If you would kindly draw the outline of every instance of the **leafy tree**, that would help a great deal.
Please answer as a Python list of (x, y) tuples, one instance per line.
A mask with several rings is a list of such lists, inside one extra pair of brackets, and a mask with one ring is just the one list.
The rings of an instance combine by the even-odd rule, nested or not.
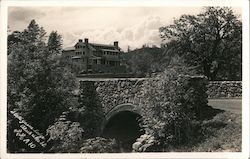
[(57, 57), (53, 56), (54, 52), (58, 52), (60, 48), (55, 47), (51, 48), (46, 44), (45, 39), (46, 32), (33, 19), (24, 31), (20, 33), (19, 37), (22, 41), (9, 46), (10, 53), (8, 57), (8, 109), (11, 110), (16, 109), (32, 125), (39, 130), (44, 133), (49, 125), (51, 125), (58, 116), (70, 106), (72, 105), (70, 100), (73, 96), (73, 91), (76, 85), (74, 77), (69, 70), (61, 65)]
[(126, 62), (126, 64), (127, 70), (131, 72), (136, 75), (140, 76), (144, 76), (153, 72), (158, 72), (164, 70), (164, 63), (168, 64), (167, 59), (168, 58), (164, 58), (164, 60), (162, 57), (164, 50), (160, 48), (150, 48), (145, 45), (142, 48), (131, 51), (122, 55)]
[(233, 12), (231, 8), (225, 7), (206, 7), (203, 12), (197, 15), (182, 15), (179, 19), (175, 20), (173, 24), (159, 28), (160, 33), (160, 37), (166, 42), (165, 46), (169, 51), (166, 53), (171, 54), (177, 54), (182, 57), (183, 57), (186, 63), (191, 66), (196, 66), (198, 71), (202, 73), (207, 76), (210, 80), (223, 79), (228, 79), (233, 80), (241, 78), (241, 60), (242, 54), (241, 50), (242, 46), (242, 23)]

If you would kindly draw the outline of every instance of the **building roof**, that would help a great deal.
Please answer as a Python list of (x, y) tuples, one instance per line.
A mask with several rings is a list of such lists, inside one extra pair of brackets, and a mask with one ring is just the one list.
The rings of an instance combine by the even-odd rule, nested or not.
[(64, 51), (68, 51), (75, 50), (75, 47), (67, 47), (62, 50)]
[(115, 48), (115, 46), (113, 45), (103, 44), (93, 43), (89, 43), (94, 46), (106, 47)]
[[(89, 43), (89, 47), (90, 49), (95, 51), (97, 50), (108, 51), (115, 52), (119, 52), (119, 48), (118, 50), (114, 45), (102, 44), (93, 43)], [(62, 50), (66, 51), (75, 50), (75, 46), (78, 45), (85, 46), (87, 45), (83, 42), (79, 42), (79, 41), (72, 47), (68, 47)]]
[(116, 50), (104, 49), (100, 49), (103, 51), (115, 52), (119, 52), (119, 50), (115, 49)]

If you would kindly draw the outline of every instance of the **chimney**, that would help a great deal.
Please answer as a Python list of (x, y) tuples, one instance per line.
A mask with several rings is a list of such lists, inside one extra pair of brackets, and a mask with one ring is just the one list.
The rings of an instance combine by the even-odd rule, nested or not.
[(118, 42), (119, 41), (115, 41), (114, 44), (114, 46), (118, 49), (119, 49)]
[(85, 38), (84, 41), (85, 44), (88, 44), (88, 38)]
[(79, 39), (79, 42), (83, 42), (83, 40), (81, 39)]

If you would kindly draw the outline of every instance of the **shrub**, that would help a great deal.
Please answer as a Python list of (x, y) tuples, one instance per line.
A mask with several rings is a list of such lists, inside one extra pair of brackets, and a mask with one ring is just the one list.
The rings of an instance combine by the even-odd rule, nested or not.
[(80, 152), (85, 153), (106, 153), (119, 152), (119, 146), (115, 139), (107, 139), (100, 137), (94, 137), (96, 138), (92, 138), (85, 140), (81, 146)]
[(78, 111), (80, 111), (78, 114), (78, 119), (76, 120), (80, 121), (81, 124), (85, 131), (85, 134), (86, 138), (96, 137), (100, 131), (101, 124), (103, 120), (104, 116), (103, 109), (102, 111), (102, 106), (98, 98), (96, 91), (96, 86), (95, 86), (93, 81), (85, 81), (80, 83), (80, 90), (79, 103), (79, 107)]
[(158, 141), (155, 140), (154, 136), (148, 135), (149, 134), (144, 134), (140, 136), (132, 146), (134, 152), (145, 152), (154, 151), (154, 148), (155, 150), (158, 144)]
[(49, 141), (51, 145), (51, 147), (49, 151), (54, 152), (74, 152), (79, 150), (79, 145), (83, 138), (83, 136), (84, 130), (80, 127), (80, 123), (76, 122), (73, 122), (66, 120), (66, 115), (64, 114), (62, 115), (61, 115), (57, 122), (56, 122), (47, 129), (47, 133), (49, 136), (48, 142)]
[(178, 145), (190, 141), (193, 135), (193, 124), (195, 120), (201, 118), (202, 114), (202, 108), (207, 106), (206, 83), (205, 79), (192, 76), (191, 75), (195, 74), (186, 68), (182, 67), (174, 67), (168, 69), (161, 74), (157, 75), (155, 79), (150, 79), (144, 83), (143, 91), (145, 100), (141, 104), (143, 122), (142, 126), (147, 133), (155, 137), (155, 139), (159, 141), (161, 145)]

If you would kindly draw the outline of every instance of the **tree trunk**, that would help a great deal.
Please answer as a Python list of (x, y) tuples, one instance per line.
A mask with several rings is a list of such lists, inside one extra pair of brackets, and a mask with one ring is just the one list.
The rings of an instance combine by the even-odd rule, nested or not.
[(217, 66), (211, 74), (210, 72), (211, 78), (212, 81), (217, 79), (216, 78), (216, 77), (220, 67), (220, 65), (218, 65), (218, 68)]
[(205, 77), (206, 75), (209, 81), (211, 78), (210, 69), (211, 71), (211, 64), (208, 64), (207, 60), (205, 59), (203, 62), (203, 70)]

